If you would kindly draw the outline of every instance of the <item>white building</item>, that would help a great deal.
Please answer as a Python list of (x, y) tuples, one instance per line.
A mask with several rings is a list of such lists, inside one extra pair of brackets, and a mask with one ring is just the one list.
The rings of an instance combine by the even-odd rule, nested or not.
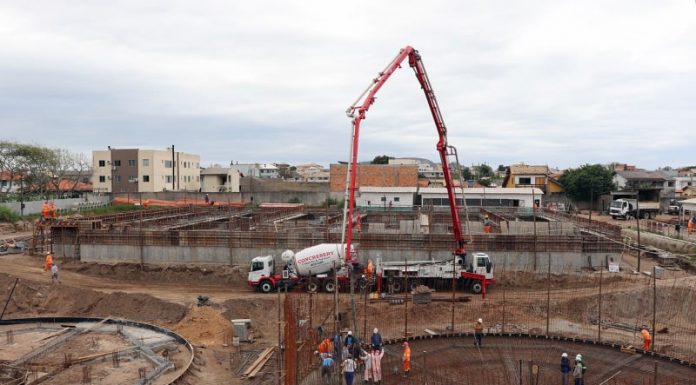
[(205, 169), (201, 170), (201, 192), (240, 192), (240, 173), (230, 167), (210, 167)]
[(230, 168), (240, 173), (242, 177), (247, 177), (249, 176), (261, 178), (279, 178), (279, 172), (278, 167), (273, 164), (269, 163), (258, 163), (242, 164), (236, 163), (238, 164), (231, 165)]
[[(449, 207), (449, 202), (446, 188), (442, 187), (359, 187), (359, 194), (356, 198), (356, 206), (367, 208), (400, 208), (420, 206)], [(533, 207), (533, 201), (540, 203), (544, 192), (538, 188), (507, 188), (498, 187), (494, 188), (464, 188), (467, 206)], [(455, 189), (458, 206), (462, 206), (461, 189)]]

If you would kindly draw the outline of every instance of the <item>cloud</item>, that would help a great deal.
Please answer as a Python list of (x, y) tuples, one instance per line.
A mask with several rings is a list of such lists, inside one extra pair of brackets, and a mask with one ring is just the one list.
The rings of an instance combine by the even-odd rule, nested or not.
[[(326, 164), (349, 158), (350, 123), (343, 111), (403, 47), (409, 43), (420, 50), (448, 128), (449, 141), (460, 149), (461, 163), (507, 164), (521, 161), (565, 167), (598, 162), (623, 161), (645, 167), (693, 164), (691, 144), (696, 143), (696, 108), (696, 47), (695, 4), (683, 1), (496, 2), (404, 1), (336, 3), (316, 0), (299, 2), (154, 1), (79, 2), (65, 1), (10, 2), (0, 6), (0, 137), (33, 142), (85, 152), (111, 146), (164, 148), (174, 143), (180, 150), (200, 154), (204, 164), (238, 161), (317, 162)], [(425, 99), (406, 62), (380, 91), (362, 126), (360, 159), (370, 159), (379, 154), (436, 158), (436, 134)]]

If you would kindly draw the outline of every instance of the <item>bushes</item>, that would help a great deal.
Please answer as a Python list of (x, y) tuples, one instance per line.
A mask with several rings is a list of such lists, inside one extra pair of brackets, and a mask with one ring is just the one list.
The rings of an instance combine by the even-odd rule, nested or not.
[(0, 206), (0, 222), (4, 222), (15, 223), (19, 221), (20, 220), (20, 216), (8, 208), (3, 206)]

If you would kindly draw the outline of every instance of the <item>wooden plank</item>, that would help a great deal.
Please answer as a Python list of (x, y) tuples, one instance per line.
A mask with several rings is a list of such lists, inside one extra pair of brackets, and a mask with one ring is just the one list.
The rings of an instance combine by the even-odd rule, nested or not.
[(251, 373), (260, 365), (262, 361), (265, 363), (264, 358), (267, 362), (267, 357), (270, 357), (270, 355), (273, 351), (273, 350), (272, 346), (271, 348), (267, 348), (263, 351), (259, 355), (256, 360), (253, 361), (251, 365), (249, 365), (242, 375), (246, 377), (247, 376)]
[(274, 348), (270, 348), (270, 352), (269, 353), (262, 361), (248, 376), (248, 378), (254, 378), (263, 367), (266, 363), (270, 359), (274, 352)]

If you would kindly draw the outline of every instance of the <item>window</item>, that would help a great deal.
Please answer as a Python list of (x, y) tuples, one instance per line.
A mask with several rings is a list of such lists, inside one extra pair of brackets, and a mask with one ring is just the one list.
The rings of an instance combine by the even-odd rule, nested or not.
[(394, 202), (399, 202), (400, 201), (400, 197), (394, 197)]
[(116, 182), (120, 182), (121, 181), (121, 177), (120, 175), (116, 175), (114, 178), (114, 179)]
[(136, 167), (136, 160), (129, 159), (128, 162), (128, 166), (134, 167), (135, 165)]
[(121, 166), (121, 161), (119, 160), (114, 160), (113, 163), (114, 166), (117, 167)]
[(384, 196), (380, 198), (381, 202), (386, 202), (386, 197)]
[(105, 183), (106, 181), (106, 177), (104, 176), (99, 176), (99, 182), (101, 183)]
[(173, 168), (173, 162), (170, 160), (165, 160), (164, 163), (164, 167), (167, 168)]
[(518, 184), (523, 185), (531, 185), (531, 177), (519, 177), (518, 182)]
[(105, 167), (106, 163), (106, 161), (104, 160), (99, 160), (98, 163), (99, 167)]
[(256, 262), (252, 262), (250, 271), (258, 271), (263, 269), (264, 267), (264, 263), (260, 261), (254, 261)]
[(173, 179), (174, 178), (170, 175), (166, 175), (165, 178), (165, 182), (168, 183), (172, 183)]
[(8, 181), (7, 180), (4, 180), (0, 181), (0, 186), (2, 187), (6, 187), (8, 185)]
[(138, 181), (138, 180), (137, 176), (131, 176), (128, 178), (128, 182), (133, 183), (137, 183)]
[(149, 159), (142, 159), (142, 166), (146, 166), (145, 167), (149, 166)]
[(150, 181), (150, 179), (149, 175), (143, 175), (143, 182), (146, 183)]

